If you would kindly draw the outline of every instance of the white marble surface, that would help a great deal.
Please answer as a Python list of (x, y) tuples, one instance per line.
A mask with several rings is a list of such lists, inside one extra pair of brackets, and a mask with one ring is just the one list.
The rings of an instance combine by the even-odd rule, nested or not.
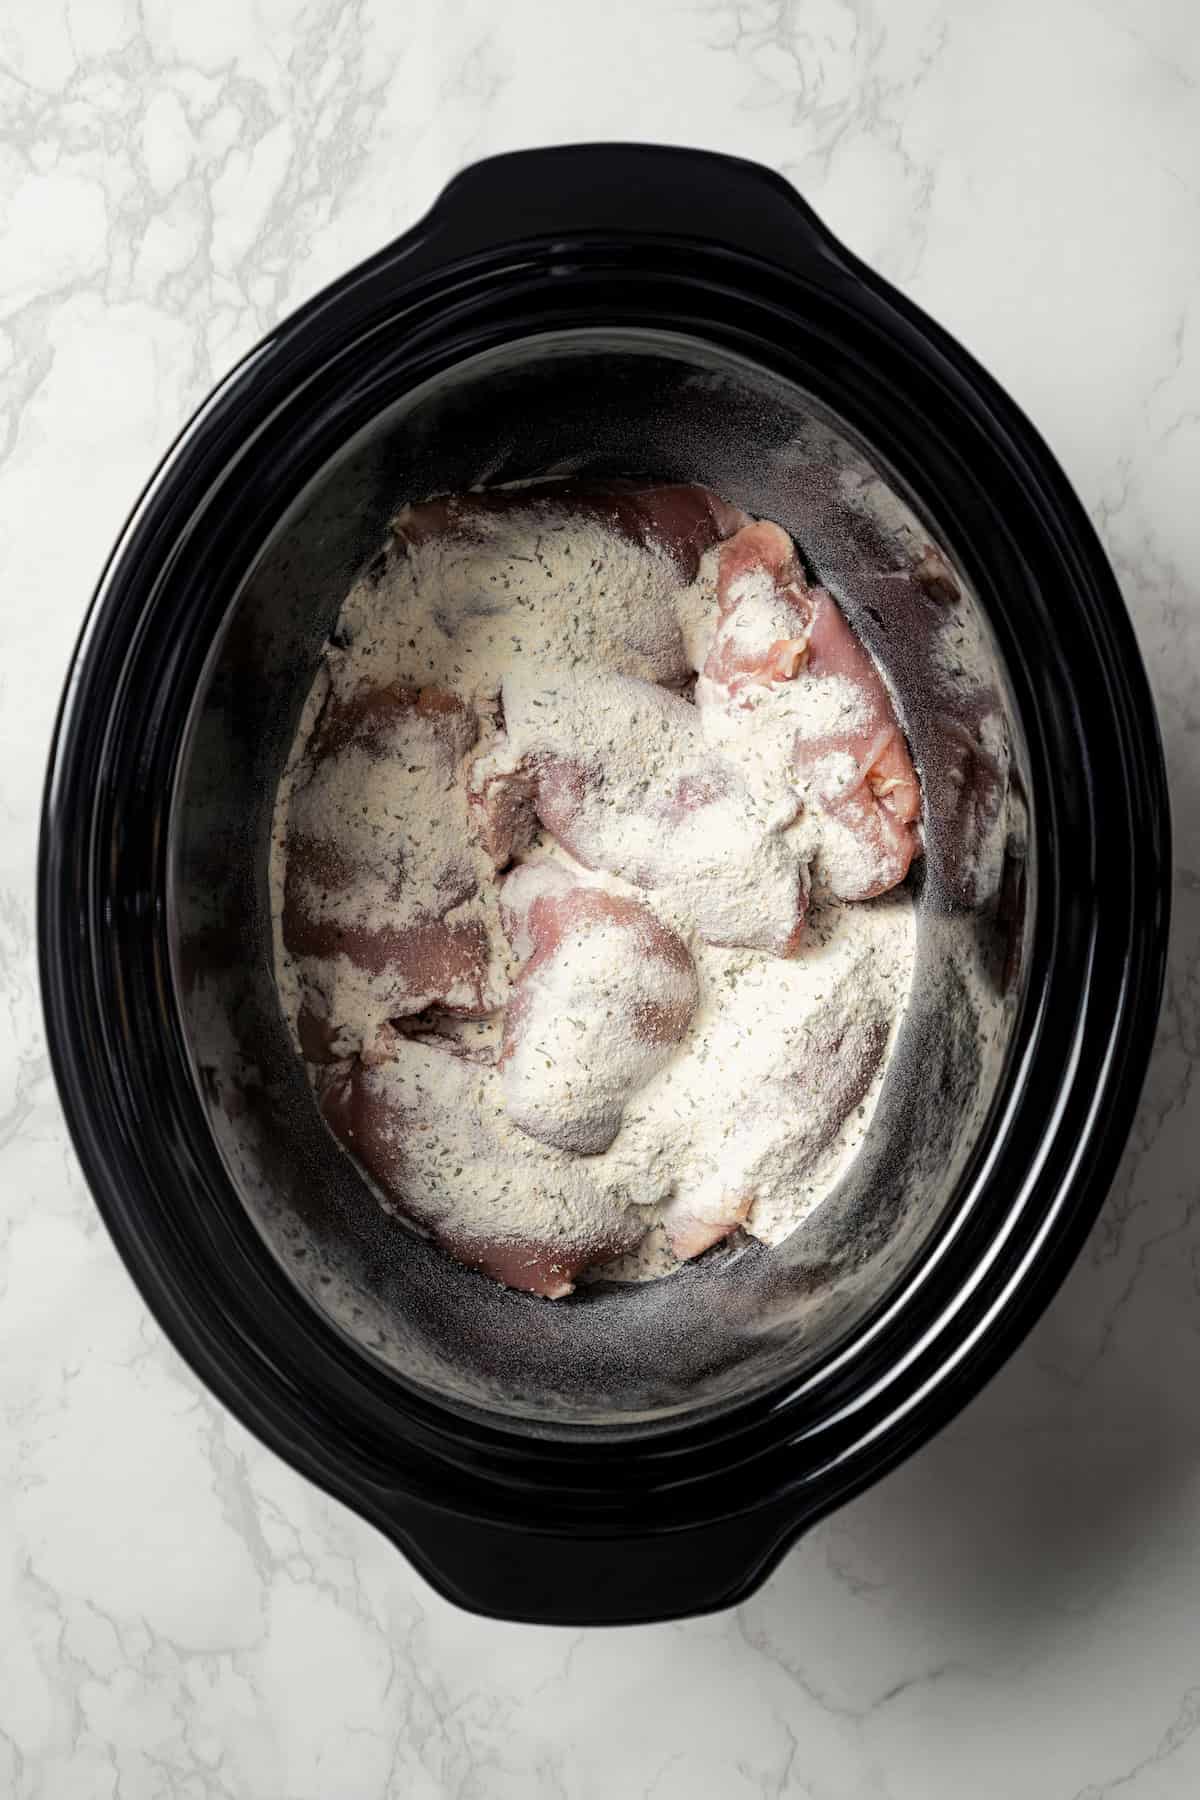
[[(0, 1794), (18, 1800), (374, 1800), (810, 1796), (815, 1800), (1179, 1800), (1200, 1790), (1200, 980), (1200, 30), (1191, 0), (693, 0), (506, 0), (9, 0), (0, 11), (0, 1758)], [(151, 464), (217, 375), (282, 313), (417, 216), (456, 166), (487, 151), (544, 141), (623, 135), (711, 145), (777, 164), (849, 242), (961, 336), (1037, 419), (1081, 491), (1119, 569), (1160, 697), (1174, 783), (1179, 857), (1173, 966), (1156, 1060), (1123, 1175), (1083, 1260), (1032, 1339), (968, 1414), (910, 1464), (804, 1541), (759, 1596), (735, 1614), (676, 1627), (574, 1635), (484, 1623), (443, 1605), (372, 1530), (313, 1491), (211, 1404), (146, 1315), (95, 1217), (65, 1139), (41, 1036), (33, 951), (35, 821), (45, 747), (66, 659), (104, 553)]]

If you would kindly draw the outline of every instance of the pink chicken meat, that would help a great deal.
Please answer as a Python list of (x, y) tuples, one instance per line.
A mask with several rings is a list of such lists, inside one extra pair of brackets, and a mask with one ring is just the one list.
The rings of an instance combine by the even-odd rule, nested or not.
[(586, 885), (560, 864), (537, 859), (517, 867), (505, 878), (501, 895), (502, 916), (516, 953), (526, 958), (507, 1007), (500, 1063), (507, 1113), (523, 1131), (549, 1145), (583, 1156), (604, 1152), (619, 1133), (626, 1103), (667, 1061), (691, 1023), (698, 996), (696, 971), (686, 945), (641, 902)]
[(799, 800), (774, 809), (760, 805), (734, 766), (706, 745), (695, 706), (655, 684), (597, 670), (563, 670), (506, 680), (502, 692), (507, 732), (501, 744), (476, 760), (470, 781), (481, 837), (501, 867), (530, 841), (538, 822), (585, 868), (604, 871), (684, 903), (700, 936), (713, 945), (757, 948), (786, 957), (798, 948), (807, 900), (806, 873), (800, 850), (785, 836)]
[[(490, 945), (485, 919), (476, 900), (478, 881), (469, 848), (464, 801), (456, 784), (461, 759), (477, 739), (477, 721), (463, 701), (438, 690), (391, 687), (362, 690), (349, 700), (329, 700), (314, 732), (305, 768), (289, 805), (282, 941), (297, 961), (303, 979), (304, 1005), (298, 1025), (307, 1055), (318, 1062), (361, 1047), (388, 1021), (436, 1005), (464, 1015), (484, 1014), (503, 1000), (489, 977)], [(445, 830), (445, 814), (461, 813), (461, 838)], [(401, 803), (406, 791), (427, 800), (425, 811)]]
[(622, 1191), (606, 1188), (589, 1173), (587, 1161), (546, 1146), (508, 1127), (498, 1069), (487, 1054), (461, 1054), (429, 1037), (397, 1036), (390, 1058), (370, 1065), (356, 1058), (320, 1071), (319, 1090), (322, 1113), (333, 1132), (368, 1172), (391, 1206), (422, 1228), (456, 1260), (512, 1288), (556, 1300), (570, 1293), (580, 1270), (631, 1248), (645, 1232), (646, 1219)]
[[(921, 801), (918, 778), (883, 679), (829, 593), (807, 584), (792, 541), (780, 527), (762, 520), (741, 529), (720, 547), (718, 573), (719, 620), (697, 689), (697, 705), (751, 710), (758, 690), (796, 683), (795, 777), (804, 795), (855, 842), (859, 855), (832, 863), (831, 889), (843, 901), (875, 897), (901, 882), (921, 847), (918, 829)], [(827, 696), (833, 693), (847, 695), (850, 703), (830, 709)], [(814, 723), (805, 722), (805, 702), (811, 698)]]
[(606, 524), (634, 544), (668, 553), (682, 582), (693, 581), (705, 551), (751, 522), (748, 515), (699, 484), (661, 484), (615, 481), (493, 490), (443, 498), (404, 508), (393, 527), (401, 543), (417, 544), (455, 533), (469, 533), (481, 519), (541, 507)]
[(764, 1075), (760, 1066), (743, 1067), (726, 1098), (728, 1124), (709, 1175), (669, 1198), (661, 1217), (672, 1251), (682, 1260), (690, 1260), (729, 1237), (745, 1221), (757, 1199), (782, 1185), (801, 1189), (833, 1145), (848, 1114), (862, 1101), (879, 1067), (888, 1041), (887, 1019), (869, 998), (852, 1011), (838, 1002), (807, 1020), (802, 1036), (777, 1020), (764, 1025), (750, 995), (740, 1002), (755, 1031), (773, 1033), (770, 1072)]

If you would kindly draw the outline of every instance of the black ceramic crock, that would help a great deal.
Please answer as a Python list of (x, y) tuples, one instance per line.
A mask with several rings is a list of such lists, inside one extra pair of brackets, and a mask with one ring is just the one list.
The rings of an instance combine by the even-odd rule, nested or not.
[[(604, 144), (501, 156), (460, 174), (417, 227), (293, 315), (221, 383), (163, 460), (116, 546), (88, 615), (61, 705), (46, 792), (40, 863), (40, 959), (51, 1055), (75, 1147), (114, 1241), (163, 1329), (210, 1389), (281, 1456), (389, 1535), (440, 1591), (466, 1607), (504, 1618), (582, 1623), (663, 1619), (728, 1605), (752, 1590), (802, 1530), (887, 1471), (957, 1412), (1019, 1342), (1063, 1278), (1102, 1202), (1131, 1121), (1157, 1015), (1167, 935), (1169, 820), (1156, 719), (1133, 634), (1111, 572), (1074, 493), (1027, 420), (958, 344), (839, 245), (783, 180), (753, 165), (697, 152)], [(437, 1253), (416, 1242), (399, 1275), (367, 1232), (353, 1277), (413, 1333), (324, 1308), (315, 1275), (327, 1144), (293, 1092), (279, 1113), (263, 1020), (272, 1004), (262, 907), (266, 797), (336, 599), (395, 500), (481, 480), (553, 473), (552, 443), (597, 442), (588, 469), (710, 480), (746, 505), (781, 516), (783, 464), (755, 488), (755, 394), (767, 443), (775, 389), (804, 394), (869, 454), (951, 551), (993, 634), (1021, 756), (1029, 834), (1008, 908), (1013, 944), (1003, 1065), (929, 1227), (869, 1300), (805, 1342), (793, 1319), (752, 1381), (706, 1363), (693, 1343), (669, 1353), (696, 1370), (698, 1401), (588, 1412), (585, 1388), (611, 1375), (586, 1361), (588, 1299), (560, 1310), (498, 1290), (445, 1355), (474, 1358), (475, 1389), (412, 1360)], [(573, 1367), (574, 1414), (505, 1387), (511, 1345), (559, 1343)], [(696, 1274), (679, 1305), (771, 1294), (764, 1251), (742, 1271)], [(722, 465), (727, 371), (742, 371), (741, 461)], [(947, 1074), (919, 1118), (893, 1122), (916, 1146), (956, 1100)], [(642, 432), (627, 457), (603, 423), (610, 409)], [(942, 893), (940, 917), (969, 912), (969, 896)], [(551, 417), (559, 383), (571, 416)]]

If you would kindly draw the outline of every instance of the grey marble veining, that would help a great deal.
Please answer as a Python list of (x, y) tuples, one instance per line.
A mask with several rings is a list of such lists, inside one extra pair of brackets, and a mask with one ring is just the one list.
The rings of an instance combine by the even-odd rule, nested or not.
[[(609, 0), (605, 6), (323, 0), (11, 0), (0, 15), (0, 1493), (0, 1793), (16, 1800), (490, 1800), (811, 1796), (811, 1800), (1181, 1800), (1200, 1789), (1200, 631), (1200, 28), (1189, 0), (1017, 0), (1000, 8), (974, 0)], [(66, 1142), (46, 1059), (35, 986), (33, 868), (41, 767), (65, 663), (104, 555), (152, 463), (217, 376), (283, 313), (418, 216), (453, 169), (479, 154), (530, 143), (607, 136), (692, 142), (760, 158), (787, 173), (849, 244), (961, 336), (1033, 415), (1079, 488), (1120, 573), (1160, 701), (1174, 788), (1179, 863), (1171, 976), (1154, 1065), (1122, 1175), (1081, 1263), (1024, 1349), (963, 1418), (893, 1477), (805, 1539), (758, 1597), (731, 1616), (627, 1633), (563, 1634), (473, 1621), (439, 1601), (375, 1533), (291, 1474), (207, 1399), (150, 1322), (98, 1223)]]

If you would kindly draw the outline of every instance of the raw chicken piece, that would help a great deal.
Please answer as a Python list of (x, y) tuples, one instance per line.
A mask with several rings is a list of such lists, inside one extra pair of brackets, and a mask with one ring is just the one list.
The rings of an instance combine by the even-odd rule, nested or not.
[(530, 837), (530, 813), (585, 867), (607, 871), (646, 889), (659, 891), (708, 943), (758, 948), (786, 957), (798, 949), (807, 897), (806, 871), (800, 850), (784, 835), (799, 806), (794, 794), (771, 806), (761, 804), (735, 768), (705, 745), (695, 707), (659, 686), (604, 671), (560, 671), (506, 678), (502, 694), (507, 732), (497, 748), (477, 758), (469, 779), (481, 837), (501, 865)]
[[(351, 700), (329, 700), (310, 742), (307, 776), (294, 788), (289, 808), (282, 926), (285, 945), (298, 962), (306, 990), (298, 1027), (307, 1058), (322, 1062), (356, 1049), (387, 1021), (435, 1005), (466, 1014), (482, 1014), (503, 1001), (491, 968), (492, 945), (469, 841), (465, 797), (455, 778), (462, 758), (477, 739), (476, 719), (459, 700), (443, 692), (390, 687), (359, 691)], [(350, 1016), (368, 1019), (367, 1037), (347, 1030)]]
[(561, 1150), (589, 1156), (606, 1150), (619, 1132), (626, 1103), (666, 1062), (691, 1023), (698, 996), (696, 972), (686, 945), (639, 901), (583, 885), (559, 864), (538, 860), (515, 868), (505, 881), (501, 896), (502, 915), (516, 953), (527, 957), (508, 1004), (500, 1063), (505, 1101), (510, 1117), (528, 1135)]
[(866, 971), (855, 971), (845, 993), (799, 1026), (763, 1032), (764, 1007), (756, 1000), (754, 976), (739, 987), (721, 1020), (721, 1034), (712, 1051), (734, 1076), (723, 1095), (719, 1118), (698, 1123), (696, 1147), (707, 1152), (708, 1174), (668, 1200), (660, 1214), (670, 1244), (678, 1258), (691, 1259), (727, 1237), (741, 1224), (754, 1234), (759, 1216), (767, 1226), (778, 1212), (794, 1215), (797, 1199), (829, 1153), (852, 1110), (863, 1100), (882, 1062), (890, 1028), (887, 1009), (873, 989)]
[[(837, 897), (849, 900), (871, 898), (902, 882), (921, 846), (917, 829), (921, 804), (920, 786), (908, 749), (881, 677), (832, 598), (821, 589), (814, 591), (815, 606), (807, 667), (808, 677), (840, 676), (852, 683), (861, 697), (865, 718), (853, 733), (834, 732), (796, 739), (796, 771), (817, 790), (826, 814), (846, 826), (874, 861), (874, 870), (861, 881), (843, 882)], [(852, 761), (853, 773), (844, 764), (831, 768), (830, 757)]]
[(556, 1300), (570, 1293), (580, 1269), (631, 1248), (645, 1232), (649, 1214), (630, 1203), (628, 1191), (614, 1184), (603, 1186), (577, 1158), (546, 1146), (516, 1130), (507, 1119), (498, 1069), (485, 1057), (459, 1054), (428, 1039), (398, 1037), (388, 1060), (369, 1066), (357, 1058), (321, 1072), (321, 1108), (330, 1127), (398, 1210), (429, 1233), (454, 1259), (516, 1289)]
[(718, 687), (726, 700), (737, 700), (746, 689), (793, 680), (807, 661), (815, 602), (805, 583), (791, 540), (778, 526), (762, 521), (747, 525), (723, 545), (718, 558), (718, 622), (702, 672), (705, 681)]
[[(410, 640), (399, 639), (394, 676), (421, 669), (421, 679), (460, 676), (465, 665), (478, 668), (481, 647), (504, 646), (517, 644), (525, 660), (600, 663), (633, 676), (682, 687), (691, 672), (675, 601), (684, 584), (694, 581), (702, 554), (745, 522), (746, 516), (697, 485), (640, 486), (626, 481), (577, 486), (559, 482), (440, 498), (404, 508), (393, 522), (393, 559), (398, 550), (415, 593), (436, 581), (439, 601), (433, 617)], [(351, 634), (379, 632), (379, 608), (369, 576), (358, 587), (349, 622)]]
[(684, 584), (695, 580), (702, 554), (749, 523), (749, 515), (698, 484), (676, 484), (646, 485), (613, 482), (596, 491), (595, 504), (602, 510), (610, 508), (617, 524), (630, 537), (651, 547), (662, 546), (672, 558)]
[(807, 586), (791, 539), (779, 527), (764, 521), (744, 528), (720, 548), (718, 576), (719, 620), (696, 693), (697, 706), (753, 710), (760, 690), (791, 684), (789, 715), (795, 722), (793, 768), (802, 790), (820, 808), (829, 825), (823, 834), (822, 861), (832, 892), (843, 900), (867, 899), (900, 883), (921, 846), (917, 830), (921, 799), (916, 773), (882, 677), (827, 591)]
[(479, 520), (505, 513), (547, 508), (575, 518), (588, 517), (608, 525), (631, 541), (650, 549), (662, 549), (670, 556), (683, 583), (694, 581), (703, 553), (750, 522), (748, 515), (699, 484), (646, 484), (613, 480), (578, 485), (555, 483), (445, 497), (404, 507), (394, 522), (395, 535), (404, 544), (419, 544), (443, 535), (470, 533)]
[(868, 615), (885, 622), (890, 643), (896, 647), (895, 669), (920, 679), (920, 728), (912, 750), (920, 755), (921, 835), (932, 891), (969, 910), (993, 890), (1004, 855), (1006, 798), (1009, 792), (1008, 706), (999, 689), (974, 606), (965, 600), (960, 577), (943, 552), (926, 540), (898, 533), (874, 515), (863, 491), (853, 496), (832, 468), (810, 466), (798, 472), (795, 491), (804, 495), (803, 539), (806, 556), (837, 582), (837, 592), (854, 617)]
[(745, 1221), (753, 1202), (753, 1194), (748, 1190), (727, 1189), (717, 1196), (699, 1196), (693, 1191), (686, 1192), (667, 1202), (661, 1211), (661, 1220), (671, 1251), (681, 1261), (691, 1260), (724, 1241)]

